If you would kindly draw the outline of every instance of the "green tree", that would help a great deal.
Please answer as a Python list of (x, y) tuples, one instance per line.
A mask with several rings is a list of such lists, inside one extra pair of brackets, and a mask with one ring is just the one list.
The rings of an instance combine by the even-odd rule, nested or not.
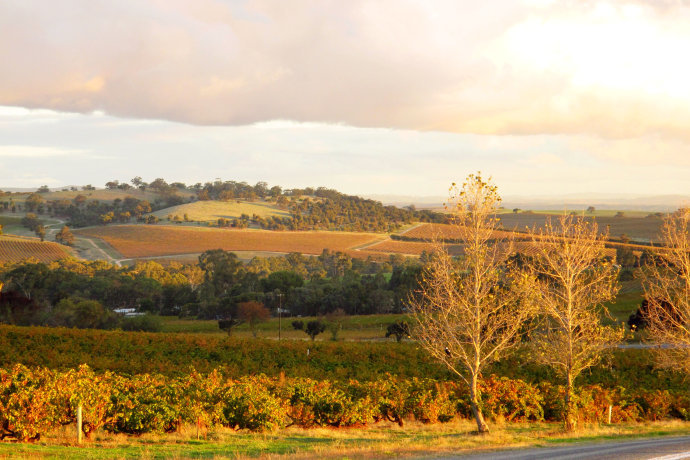
[(310, 337), (313, 342), (316, 336), (324, 332), (326, 328), (325, 324), (318, 320), (313, 320), (308, 322), (307, 322), (306, 326), (304, 330), (306, 334)]

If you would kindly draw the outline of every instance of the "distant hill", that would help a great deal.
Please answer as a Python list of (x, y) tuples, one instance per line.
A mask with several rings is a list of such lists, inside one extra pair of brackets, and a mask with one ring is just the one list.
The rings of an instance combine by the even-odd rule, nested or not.
[[(507, 209), (518, 208), (526, 210), (556, 210), (560, 209), (577, 210), (586, 209), (591, 206), (603, 210), (634, 210), (654, 212), (667, 212), (675, 210), (680, 207), (690, 205), (690, 196), (680, 195), (641, 196), (629, 194), (604, 194), (589, 193), (583, 194), (556, 195), (547, 197), (541, 196), (504, 196), (502, 206)], [(415, 196), (393, 195), (368, 195), (367, 197), (381, 202), (385, 205), (404, 206), (413, 205), (419, 209), (440, 209), (449, 197), (441, 196)]]

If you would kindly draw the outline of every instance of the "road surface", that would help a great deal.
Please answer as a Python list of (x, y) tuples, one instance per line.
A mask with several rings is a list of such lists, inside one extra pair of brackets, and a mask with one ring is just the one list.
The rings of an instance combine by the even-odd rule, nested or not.
[(609, 442), (585, 443), (579, 443), (566, 446), (495, 451), (489, 453), (432, 457), (438, 460), (448, 460), (452, 459), (463, 460), (564, 460), (586, 459), (591, 460), (652, 460), (671, 460), (690, 459), (690, 436), (662, 437)]

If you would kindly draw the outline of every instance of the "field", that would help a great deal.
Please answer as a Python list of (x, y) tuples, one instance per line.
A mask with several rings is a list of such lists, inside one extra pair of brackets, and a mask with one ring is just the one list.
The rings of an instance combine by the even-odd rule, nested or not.
[(75, 231), (76, 235), (103, 239), (126, 258), (156, 257), (165, 255), (198, 253), (218, 248), (230, 251), (264, 251), (285, 253), (298, 252), (305, 254), (320, 254), (325, 248), (336, 251), (342, 251), (380, 239), (381, 235), (366, 233), (325, 232), (280, 232), (256, 230), (246, 230), (161, 226), (138, 225), (134, 226), (124, 225), (84, 229)]
[(251, 217), (255, 214), (264, 218), (276, 216), (277, 217), (290, 217), (288, 212), (277, 208), (274, 204), (266, 202), (248, 202), (242, 201), (240, 202), (234, 201), (198, 201), (171, 207), (160, 210), (152, 213), (160, 219), (167, 219), (168, 215), (177, 216), (182, 219), (186, 213), (189, 220), (199, 222), (216, 221), (220, 218), (224, 218), (228, 219), (239, 218), (243, 213)]
[[(390, 240), (386, 240), (379, 243), (366, 247), (366, 251), (389, 253), (396, 253), (419, 256), (425, 251), (430, 253), (433, 249), (433, 244), (425, 242)], [(462, 253), (462, 245), (454, 244), (456, 245), (448, 245), (447, 248), (450, 253), (454, 255), (458, 255)]]
[[(642, 242), (657, 242), (659, 231), (661, 227), (662, 219), (657, 217), (623, 217), (602, 216), (594, 218), (602, 231), (609, 227), (609, 235), (613, 238), (617, 238), (624, 234), (634, 240)], [(549, 218), (555, 222), (559, 216), (553, 214), (539, 213), (513, 213), (509, 214), (500, 214), (499, 216), (502, 226), (507, 229), (514, 229), (521, 231), (535, 227), (541, 229)], [(592, 218), (584, 216), (588, 219)]]
[(67, 257), (70, 255), (65, 247), (53, 242), (41, 242), (37, 239), (31, 239), (7, 236), (0, 236), (0, 262), (17, 262), (29, 258), (35, 258), (42, 262), (50, 262)]
[[(421, 224), (399, 234), (405, 238), (425, 240), (430, 241), (437, 238), (444, 239), (460, 239), (462, 235), (460, 233), (458, 229), (455, 225), (443, 224)], [(494, 234), (496, 238), (504, 238), (512, 236), (520, 237), (524, 235), (515, 235), (514, 232), (502, 231), (496, 231)]]

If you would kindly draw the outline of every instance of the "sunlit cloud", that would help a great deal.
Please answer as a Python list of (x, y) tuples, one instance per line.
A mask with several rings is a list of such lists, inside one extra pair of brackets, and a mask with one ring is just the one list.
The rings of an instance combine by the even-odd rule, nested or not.
[(0, 4), (0, 27), (3, 32), (0, 59), (11, 64), (0, 76), (0, 104), (86, 113), (101, 111), (116, 116), (212, 125), (242, 125), (280, 119), (298, 122), (342, 123), (353, 126), (489, 134), (585, 134), (617, 138), (653, 133), (666, 137), (686, 139), (690, 120), (690, 65), (684, 56), (690, 47), (690, 7), (678, 2), (609, 1), (593, 2), (498, 1), (489, 3), (444, 1), (334, 2), (299, 0), (287, 3), (258, 0), (237, 3), (212, 0), (162, 2), (130, 0), (84, 4), (76, 0), (56, 4), (29, 0)]

